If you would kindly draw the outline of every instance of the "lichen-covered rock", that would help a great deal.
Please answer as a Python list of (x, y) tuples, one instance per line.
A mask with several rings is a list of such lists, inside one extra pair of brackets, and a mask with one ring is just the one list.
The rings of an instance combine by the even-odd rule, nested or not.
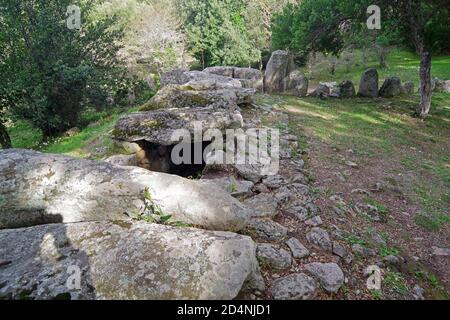
[(294, 258), (299, 259), (307, 257), (310, 253), (309, 251), (299, 240), (295, 238), (292, 238), (288, 240), (287, 239), (286, 244), (290, 249)]
[(235, 68), (230, 66), (216, 66), (212, 67), (209, 67), (203, 70), (203, 72), (214, 74), (222, 76), (234, 78), (234, 76)]
[[(72, 224), (54, 224), (14, 230), (0, 230), (0, 260), (2, 264), (0, 275), (0, 298), (13, 299), (124, 299), (129, 300), (152, 299), (233, 299), (238, 295), (246, 281), (254, 277), (259, 270), (255, 255), (255, 244), (250, 238), (227, 232), (213, 232), (188, 228), (176, 228), (153, 224), (130, 222), (111, 222), (103, 221)], [(78, 291), (76, 276), (80, 270), (80, 286)]]
[(110, 157), (109, 157), (106, 159), (104, 161), (111, 164), (119, 166), (137, 166), (136, 156), (134, 155), (115, 155)]
[(72, 222), (128, 219), (127, 215), (142, 211), (144, 200), (144, 189), (149, 188), (154, 204), (159, 205), (164, 213), (172, 216), (175, 221), (180, 221), (213, 230), (240, 230), (245, 226), (250, 216), (249, 211), (238, 201), (218, 187), (205, 184), (201, 182), (182, 178), (178, 176), (152, 172), (139, 168), (114, 166), (107, 163), (73, 158), (61, 155), (45, 154), (29, 150), (9, 149), (0, 152), (0, 228), (7, 228), (27, 226), (49, 222)]
[(372, 68), (365, 71), (362, 76), (360, 82), (358, 94), (359, 96), (364, 97), (374, 98), (378, 96), (378, 85), (379, 87), (378, 80), (378, 73), (376, 69)]
[(206, 183), (210, 183), (214, 184), (218, 186), (223, 190), (229, 193), (234, 197), (241, 198), (249, 197), (252, 193), (252, 188), (254, 185), (254, 183), (250, 181), (237, 179), (233, 177), (221, 177), (223, 178), (207, 179), (201, 179)]
[(275, 300), (306, 300), (313, 299), (315, 295), (317, 288), (316, 281), (312, 278), (302, 273), (292, 274), (288, 276), (275, 280), (270, 290), (272, 295)]
[(402, 94), (403, 90), (402, 84), (400, 78), (396, 77), (388, 77), (390, 78), (386, 78), (381, 88), (380, 87), (379, 95), (382, 97), (388, 98), (397, 96), (401, 94)]
[(282, 50), (278, 50), (273, 52), (269, 61), (266, 67), (264, 85), (265, 91), (269, 93), (278, 92), (283, 92), (285, 83), (284, 81), (287, 76), (295, 69), (295, 65), (292, 56), (286, 51)]
[(434, 78), (433, 80), (432, 78), (432, 88), (433, 92), (445, 92), (450, 93), (450, 80), (442, 80), (438, 78)]
[(249, 235), (272, 241), (279, 241), (283, 240), (287, 237), (288, 229), (282, 225), (278, 223), (268, 219), (256, 218), (251, 218), (244, 232)]
[(318, 279), (323, 288), (327, 291), (331, 293), (337, 293), (339, 289), (340, 289), (344, 282), (344, 273), (338, 265), (334, 263), (319, 263), (315, 262), (317, 263), (312, 263), (305, 265), (305, 269), (315, 277)]
[(189, 78), (184, 74), (188, 71), (187, 70), (181, 69), (175, 69), (170, 71), (162, 73), (160, 80), (160, 87), (162, 88), (169, 84), (181, 84), (179, 85), (189, 82)]
[(300, 70), (294, 70), (285, 77), (284, 82), (284, 93), (291, 95), (300, 97), (304, 97), (307, 95), (309, 82), (308, 80)]
[(308, 241), (314, 246), (319, 249), (328, 252), (332, 252), (332, 243), (330, 239), (329, 235), (327, 231), (323, 229), (318, 227), (314, 227), (308, 232), (306, 236)]
[(258, 244), (256, 254), (259, 261), (262, 266), (267, 266), (270, 268), (277, 270), (284, 270), (290, 268), (292, 264), (292, 260), (291, 253), (284, 249), (276, 245), (264, 243), (265, 244)]
[(255, 93), (255, 90), (232, 85), (230, 87), (229, 83), (216, 82), (213, 80), (204, 80), (195, 82), (194, 81), (181, 85), (167, 85), (163, 88), (151, 99), (140, 108), (140, 111), (151, 111), (160, 109), (181, 108), (190, 108), (213, 107), (233, 110), (239, 105), (252, 102), (252, 98)]
[(229, 77), (239, 80), (243, 88), (252, 88), (258, 91), (263, 91), (264, 81), (264, 77), (261, 71), (256, 69), (250, 68), (245, 68), (222, 66), (218, 66), (214, 67), (210, 67), (203, 70), (203, 72), (208, 73)]
[(129, 114), (124, 116), (119, 119), (113, 131), (113, 139), (130, 142), (145, 141), (159, 145), (168, 146), (178, 144), (180, 137), (173, 134), (180, 130), (188, 130), (194, 139), (194, 128), (201, 128), (199, 132), (203, 135), (208, 129), (217, 129), (224, 133), (228, 129), (240, 129), (243, 125), (242, 116), (239, 111), (230, 112), (224, 109), (216, 109), (209, 107), (204, 108), (178, 108), (158, 110), (151, 112), (141, 112)]
[(274, 217), (277, 213), (278, 202), (273, 196), (269, 194), (265, 194), (261, 193), (251, 198), (247, 199), (244, 203), (249, 210), (250, 210), (253, 217), (266, 217), (270, 218)]

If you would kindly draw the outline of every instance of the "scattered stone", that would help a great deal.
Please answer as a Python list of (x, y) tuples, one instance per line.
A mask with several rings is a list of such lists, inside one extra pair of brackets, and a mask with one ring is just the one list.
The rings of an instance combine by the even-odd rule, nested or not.
[(316, 281), (312, 278), (302, 273), (297, 273), (275, 280), (270, 290), (271, 294), (275, 300), (308, 300), (314, 298), (317, 287)]
[[(25, 299), (50, 300), (62, 296), (76, 300), (141, 300), (182, 299), (194, 300), (213, 299), (226, 300), (236, 298), (247, 280), (259, 269), (255, 254), (257, 246), (250, 238), (227, 232), (214, 232), (190, 228), (177, 228), (154, 224), (127, 221), (117, 222), (102, 221), (68, 224), (52, 224), (22, 229), (0, 230), (0, 245), (2, 257), (14, 262), (2, 268), (0, 274), (0, 296), (9, 299)], [(66, 282), (72, 265), (81, 268), (81, 290), (67, 288)]]
[(397, 268), (400, 267), (401, 263), (401, 262), (400, 258), (394, 255), (389, 255), (383, 258), (383, 263), (388, 266), (397, 267)]
[(380, 247), (383, 246), (387, 246), (386, 240), (379, 234), (379, 233), (376, 232), (372, 233), (372, 240), (374, 244)]
[(372, 192), (381, 192), (383, 191), (385, 187), (383, 183), (378, 183), (380, 182), (376, 183), (375, 184), (371, 189)]
[(320, 216), (316, 216), (310, 219), (305, 221), (305, 224), (313, 227), (317, 227), (323, 224), (323, 222)]
[(374, 98), (378, 96), (378, 74), (377, 70), (372, 68), (365, 71), (362, 76), (360, 82), (358, 95), (364, 97)]
[(247, 234), (256, 236), (265, 239), (274, 241), (283, 240), (286, 238), (288, 232), (287, 228), (278, 223), (268, 219), (252, 218), (249, 222), (246, 229), (244, 230)]
[(73, 137), (79, 134), (80, 133), (80, 129), (76, 127), (70, 129), (65, 132), (64, 132), (63, 136), (66, 137)]
[(432, 78), (432, 90), (435, 92), (445, 92), (450, 93), (450, 80), (442, 80), (438, 78), (434, 78), (433, 80)]
[(335, 241), (333, 243), (333, 254), (334, 254), (341, 258), (345, 258), (347, 256), (347, 252), (346, 248), (342, 245)]
[(229, 193), (234, 197), (239, 198), (244, 198), (250, 196), (252, 193), (252, 188), (254, 185), (254, 183), (250, 181), (237, 179), (231, 176), (229, 177), (225, 177), (213, 179), (206, 179), (201, 181), (212, 183), (218, 186), (223, 190)]
[(359, 189), (354, 189), (350, 192), (353, 194), (360, 194), (368, 196), (370, 195), (370, 192), (364, 189), (361, 189), (357, 188)]
[(255, 196), (248, 199), (244, 202), (245, 205), (251, 212), (252, 217), (269, 218), (274, 217), (277, 213), (278, 202), (272, 195), (268, 194), (259, 194)]
[(358, 166), (358, 164), (354, 162), (350, 161), (345, 161), (345, 164), (350, 167), (353, 168), (357, 168)]
[(294, 238), (290, 238), (286, 243), (286, 244), (290, 249), (294, 258), (299, 259), (303, 258), (308, 257), (310, 253), (309, 251), (298, 239)]
[(329, 252), (332, 252), (332, 243), (329, 236), (328, 232), (321, 228), (317, 227), (313, 228), (307, 233), (306, 237), (309, 242), (314, 246), (321, 250)]
[(362, 257), (376, 256), (376, 251), (372, 249), (361, 246), (363, 245), (357, 244), (353, 244), (352, 247), (352, 252)]
[(284, 249), (276, 245), (268, 244), (258, 244), (256, 254), (257, 252), (257, 257), (261, 265), (266, 265), (271, 268), (277, 270), (284, 270), (290, 268), (292, 264), (292, 260), (291, 253)]
[(285, 183), (285, 178), (279, 175), (274, 175), (272, 176), (268, 176), (268, 177), (263, 179), (263, 183), (269, 188), (273, 189), (277, 189), (284, 185)]
[(418, 285), (416, 284), (413, 288), (413, 295), (414, 299), (419, 300), (425, 300), (424, 293), (425, 295), (425, 290)]
[(390, 77), (386, 79), (385, 80), (378, 94), (382, 97), (389, 98), (397, 96), (403, 93), (403, 89), (400, 78), (396, 77)]
[(443, 248), (435, 246), (433, 246), (432, 249), (433, 255), (438, 256), (450, 256), (450, 248)]
[(317, 263), (312, 263), (305, 265), (305, 269), (315, 277), (318, 279), (323, 288), (327, 291), (331, 293), (337, 293), (343, 284), (344, 282), (344, 274), (340, 267), (335, 263), (319, 263), (315, 262)]
[(309, 219), (310, 215), (307, 209), (303, 206), (297, 205), (298, 206), (291, 207), (286, 210), (285, 213), (290, 216), (300, 221), (304, 221), (308, 219)]

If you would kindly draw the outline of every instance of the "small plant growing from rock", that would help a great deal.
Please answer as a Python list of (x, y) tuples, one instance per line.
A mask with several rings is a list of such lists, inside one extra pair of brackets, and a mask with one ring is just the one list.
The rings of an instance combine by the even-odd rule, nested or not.
[(169, 222), (172, 217), (171, 215), (166, 215), (163, 211), (159, 204), (153, 199), (149, 188), (145, 188), (143, 192), (143, 201), (144, 205), (140, 212), (136, 212), (131, 216), (133, 219), (152, 223), (163, 224), (170, 224)]

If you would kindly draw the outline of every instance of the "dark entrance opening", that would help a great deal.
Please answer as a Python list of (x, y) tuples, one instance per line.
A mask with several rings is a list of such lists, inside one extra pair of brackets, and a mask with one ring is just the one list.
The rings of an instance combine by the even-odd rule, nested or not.
[[(137, 142), (141, 149), (136, 156), (138, 166), (146, 169), (152, 171), (173, 174), (183, 177), (200, 178), (206, 166), (203, 156), (205, 149), (209, 146), (211, 142), (207, 141), (182, 145), (183, 148), (179, 154), (180, 157), (183, 157), (183, 150), (191, 150), (191, 161), (177, 165), (172, 160), (172, 152), (175, 147), (174, 145), (170, 146), (159, 145), (142, 140), (142, 141)], [(201, 163), (195, 163), (194, 154), (194, 150), (202, 150)]]

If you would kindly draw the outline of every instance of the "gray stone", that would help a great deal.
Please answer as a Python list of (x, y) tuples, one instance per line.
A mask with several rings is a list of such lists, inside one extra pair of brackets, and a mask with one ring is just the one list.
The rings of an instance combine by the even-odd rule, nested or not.
[(203, 70), (204, 72), (233, 78), (239, 80), (243, 88), (251, 88), (255, 89), (259, 91), (263, 91), (264, 79), (262, 72), (259, 70), (250, 68), (228, 67), (223, 67), (219, 66), (217, 67), (210, 67)]
[(122, 166), (137, 166), (137, 163), (135, 155), (114, 155), (116, 156), (112, 156), (104, 160), (104, 161), (113, 165)]
[(252, 194), (252, 190), (254, 183), (250, 181), (243, 180), (237, 179), (231, 176), (225, 177), (213, 179), (209, 179), (201, 180), (208, 183), (212, 183), (218, 186), (223, 190), (229, 193), (234, 197), (239, 198), (244, 198), (249, 196)]
[(424, 293), (425, 295), (425, 290), (418, 285), (416, 284), (413, 288), (413, 295), (414, 299), (419, 300), (425, 300)]
[(374, 98), (378, 96), (378, 74), (377, 70), (372, 68), (365, 71), (362, 76), (360, 82), (359, 88), (358, 95), (364, 97)]
[(344, 80), (338, 85), (339, 91), (339, 98), (350, 98), (355, 96), (356, 94), (355, 88), (351, 80)]
[(432, 78), (432, 90), (435, 92), (445, 92), (450, 93), (450, 80), (442, 80), (438, 78), (434, 78), (433, 80)]
[(315, 277), (318, 279), (322, 287), (327, 291), (331, 293), (337, 293), (343, 284), (344, 282), (344, 273), (338, 265), (334, 263), (312, 263), (305, 265), (305, 269)]
[(403, 83), (403, 93), (409, 94), (413, 94), (414, 92), (414, 83), (411, 81), (407, 81)]
[(320, 216), (316, 216), (310, 219), (305, 221), (305, 224), (309, 226), (316, 227), (317, 227), (323, 224), (323, 222)]
[(234, 78), (234, 72), (235, 68), (234, 67), (226, 66), (217, 66), (213, 67), (209, 67), (203, 70), (203, 72), (214, 74), (218, 75), (223, 76)]
[(284, 78), (284, 93), (295, 96), (300, 97), (304, 97), (307, 95), (308, 91), (308, 84), (309, 84), (308, 80), (300, 70), (295, 70), (291, 72)]
[(285, 78), (295, 69), (295, 65), (292, 56), (286, 51), (278, 50), (273, 52), (269, 61), (266, 67), (264, 85), (265, 90), (267, 93), (282, 92), (284, 91)]
[(450, 256), (450, 248), (445, 248), (434, 246), (432, 248), (433, 255), (438, 256)]
[(161, 75), (160, 82), (160, 87), (162, 88), (169, 84), (180, 84), (180, 85), (188, 82), (189, 80), (187, 76), (185, 76), (185, 72), (187, 72), (187, 70), (181, 69), (176, 69), (164, 73)]
[(316, 88), (309, 96), (318, 98), (325, 99), (329, 97), (331, 92), (330, 89), (330, 87), (323, 83), (320, 83)]
[(317, 227), (310, 229), (310, 231), (306, 234), (307, 239), (312, 245), (321, 250), (329, 252), (332, 252), (332, 243), (329, 236), (328, 232), (321, 228)]
[(363, 245), (357, 244), (353, 244), (352, 247), (352, 252), (362, 257), (376, 256), (376, 251), (372, 249), (361, 246)]
[[(159, 299), (233, 299), (238, 296), (245, 282), (259, 270), (255, 255), (256, 247), (253, 241), (248, 237), (226, 232), (213, 232), (189, 228), (176, 228), (154, 224), (134, 222), (112, 222), (102, 221), (71, 224), (54, 224), (14, 230), (0, 230), (0, 258), (11, 262), (1, 267), (0, 278), (0, 296), (4, 299), (29, 299), (48, 300), (57, 298), (72, 299), (150, 300)], [(74, 272), (74, 265), (81, 271), (81, 290), (69, 289), (65, 283)]]
[(268, 178), (264, 178), (262, 182), (268, 187), (272, 189), (277, 189), (284, 185), (285, 183), (285, 178), (279, 175), (273, 175), (271, 176), (266, 177)]
[(312, 278), (302, 273), (297, 273), (275, 280), (270, 290), (271, 294), (275, 300), (307, 300), (312, 299), (315, 297), (317, 286), (316, 281)]
[(268, 244), (258, 244), (256, 254), (260, 265), (265, 265), (273, 269), (278, 270), (282, 270), (289, 269), (292, 264), (292, 260), (291, 253), (284, 249), (276, 245)]
[(378, 233), (376, 232), (375, 231), (372, 235), (372, 240), (375, 245), (380, 246), (387, 246), (386, 240)]
[(310, 253), (309, 251), (298, 239), (294, 238), (290, 238), (290, 239), (286, 241), (286, 244), (290, 249), (294, 258), (299, 259), (303, 258), (308, 257)]
[(277, 213), (277, 209), (278, 205), (277, 201), (272, 195), (268, 194), (259, 194), (246, 200), (244, 204), (251, 212), (252, 217), (270, 218), (274, 217)]
[(388, 98), (397, 96), (401, 94), (402, 94), (403, 90), (402, 84), (400, 78), (396, 77), (388, 77), (390, 78), (386, 78), (378, 94), (382, 97)]
[[(146, 141), (153, 144), (165, 146), (177, 145), (180, 141), (180, 137), (176, 133), (180, 130), (184, 130), (194, 137), (194, 132), (197, 124), (201, 124), (201, 132), (202, 134), (211, 129), (218, 130), (225, 133), (227, 129), (237, 129), (242, 127), (242, 116), (238, 111), (232, 112), (225, 110), (218, 110), (207, 107), (205, 108), (193, 108), (181, 109), (179, 108), (160, 110), (149, 112), (142, 112), (134, 113), (122, 116), (117, 123), (113, 132), (113, 139), (130, 142)], [(193, 142), (200, 142), (193, 139)]]
[(268, 219), (256, 218), (252, 218), (249, 222), (246, 229), (244, 230), (247, 234), (269, 240), (273, 241), (277, 241), (284, 240), (287, 236), (287, 232), (288, 232), (287, 228), (278, 223)]
[(333, 253), (341, 258), (345, 258), (347, 255), (347, 251), (345, 247), (339, 243), (335, 241), (333, 243)]
[(0, 151), (0, 193), (0, 228), (8, 228), (28, 226), (48, 222), (43, 217), (50, 219), (54, 222), (73, 222), (129, 219), (125, 213), (132, 215), (141, 211), (144, 206), (144, 190), (148, 188), (154, 203), (158, 205), (163, 212), (172, 215), (173, 221), (180, 221), (209, 229), (238, 231), (243, 228), (250, 217), (250, 212), (238, 201), (218, 187), (205, 184), (201, 182), (182, 178), (178, 176), (152, 172), (139, 168), (114, 166), (107, 163), (73, 158), (61, 155), (45, 154), (29, 150), (12, 149)]

